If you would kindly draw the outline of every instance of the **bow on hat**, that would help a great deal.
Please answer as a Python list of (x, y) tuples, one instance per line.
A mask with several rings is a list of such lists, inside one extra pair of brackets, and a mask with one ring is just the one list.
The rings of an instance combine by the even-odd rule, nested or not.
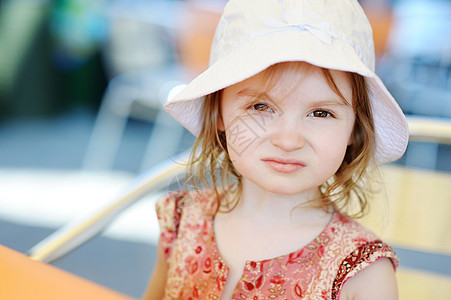
[(269, 27), (276, 29), (276, 31), (293, 30), (293, 29), (297, 30), (308, 31), (324, 43), (331, 44), (333, 38), (334, 38), (338, 35), (333, 31), (330, 23), (311, 11), (303, 10), (299, 5), (288, 10), (286, 8), (285, 0), (278, 0), (281, 8), (282, 20), (280, 20), (273, 18), (264, 18), (263, 23)]

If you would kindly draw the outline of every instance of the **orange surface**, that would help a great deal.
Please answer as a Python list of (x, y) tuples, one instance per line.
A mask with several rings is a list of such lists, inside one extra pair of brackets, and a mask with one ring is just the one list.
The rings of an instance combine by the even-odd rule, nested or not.
[(0, 245), (0, 299), (16, 300), (26, 300), (30, 299), (35, 300), (47, 300), (98, 299), (124, 300), (133, 299), (84, 279), (46, 264), (32, 260), (28, 257), (20, 253)]

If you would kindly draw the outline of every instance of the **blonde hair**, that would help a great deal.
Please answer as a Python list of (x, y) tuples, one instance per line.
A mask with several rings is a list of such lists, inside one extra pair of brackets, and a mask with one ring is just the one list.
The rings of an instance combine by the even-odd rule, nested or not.
[[(368, 204), (368, 194), (367, 183), (364, 179), (371, 161), (374, 157), (375, 147), (374, 123), (372, 115), (370, 102), (364, 77), (354, 73), (348, 73), (352, 87), (352, 104), (355, 115), (355, 121), (353, 131), (353, 142), (347, 149), (344, 160), (334, 176), (320, 187), (321, 199), (314, 199), (308, 204), (327, 210), (333, 207), (345, 212), (354, 200), (357, 206), (351, 216), (360, 217), (365, 214)], [(218, 91), (207, 95), (202, 107), (203, 122), (201, 131), (194, 145), (188, 164), (188, 172), (193, 175), (190, 179), (192, 184), (200, 190), (202, 186), (214, 190), (218, 200), (225, 199), (220, 195), (231, 187), (236, 187), (235, 197), (226, 203), (218, 203), (218, 209), (233, 210), (238, 203), (241, 193), (241, 176), (232, 163), (228, 155), (224, 132), (219, 130), (218, 125), (221, 116), (220, 105), (222, 91)], [(269, 67), (265, 73), (267, 84), (266, 89), (273, 87), (278, 81), (277, 71), (292, 68), (298, 69), (312, 66), (302, 62), (283, 62)], [(321, 68), (323, 75), (331, 89), (346, 102), (343, 96), (335, 83), (329, 70)]]

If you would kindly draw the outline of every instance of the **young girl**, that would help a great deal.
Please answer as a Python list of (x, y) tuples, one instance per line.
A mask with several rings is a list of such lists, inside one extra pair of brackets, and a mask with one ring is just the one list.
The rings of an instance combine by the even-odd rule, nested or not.
[(397, 289), (394, 271), (398, 263), (393, 249), (346, 214), (351, 204), (362, 215), (367, 205), (367, 168), (399, 158), (405, 150), (408, 138), (406, 121), (399, 107), (374, 72), (374, 54), (371, 27), (356, 0), (231, 0), (226, 6), (216, 32), (211, 54), (210, 67), (164, 107), (197, 137), (189, 167), (197, 191), (180, 191), (169, 195), (156, 204), (161, 231), (157, 264), (144, 299), (397, 299)]

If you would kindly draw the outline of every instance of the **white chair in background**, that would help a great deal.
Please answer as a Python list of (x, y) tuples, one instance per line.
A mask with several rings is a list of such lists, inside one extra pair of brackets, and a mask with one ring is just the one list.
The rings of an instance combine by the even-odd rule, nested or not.
[(168, 115), (162, 108), (171, 91), (175, 91), (177, 87), (190, 80), (207, 66), (209, 47), (222, 7), (222, 3), (179, 1), (141, 1), (114, 1), (108, 14), (111, 18), (111, 27), (110, 38), (105, 47), (104, 53), (107, 70), (111, 78), (103, 98), (84, 160), (84, 169), (112, 169), (123, 137), (127, 122), (130, 117), (146, 119), (154, 123), (141, 166), (142, 171), (176, 154), (180, 149), (180, 142), (186, 130)]

